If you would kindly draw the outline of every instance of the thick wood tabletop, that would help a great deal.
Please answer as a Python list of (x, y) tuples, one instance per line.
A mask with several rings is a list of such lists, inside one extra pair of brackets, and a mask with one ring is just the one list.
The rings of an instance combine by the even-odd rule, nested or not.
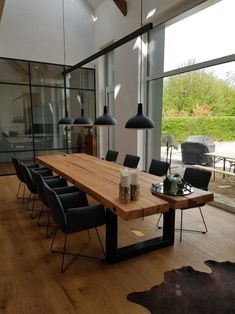
[(45, 156), (37, 157), (37, 161), (41, 164), (51, 169), (56, 173), (60, 175), (98, 201), (113, 211), (120, 217), (125, 220), (130, 220), (170, 210), (168, 202), (151, 194), (150, 187), (153, 182), (155, 183), (157, 177), (146, 173), (140, 172), (140, 197), (138, 201), (132, 201), (128, 203), (124, 203), (120, 202), (119, 197), (120, 170), (123, 166), (85, 154), (69, 154)]

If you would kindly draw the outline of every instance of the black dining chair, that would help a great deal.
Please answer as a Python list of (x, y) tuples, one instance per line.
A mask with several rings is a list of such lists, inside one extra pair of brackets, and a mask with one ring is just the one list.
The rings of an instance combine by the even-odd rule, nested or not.
[[(53, 189), (57, 194), (62, 194), (75, 193), (80, 192), (80, 190), (74, 186), (68, 186), (67, 181), (63, 178), (51, 178), (47, 179), (47, 178), (41, 176), (41, 174), (34, 170), (31, 171), (32, 176), (32, 180), (35, 187), (37, 191), (38, 196), (42, 204), (40, 212), (38, 216), (38, 225), (41, 226), (46, 226), (46, 236), (48, 236), (48, 232), (49, 230), (51, 213), (49, 209), (49, 205), (48, 205), (43, 186), (43, 181), (45, 181), (49, 187)], [(40, 222), (41, 217), (44, 212), (48, 214), (47, 224), (45, 225), (41, 225)]]
[(108, 151), (105, 158), (106, 161), (116, 162), (118, 156), (118, 152), (117, 151), (109, 150)]
[[(20, 165), (21, 171), (24, 177), (25, 183), (30, 193), (28, 199), (26, 207), (27, 210), (31, 210), (31, 218), (34, 218), (33, 214), (35, 210), (34, 211), (34, 206), (37, 193), (37, 190), (33, 182), (32, 176), (32, 172), (33, 170), (39, 173), (47, 179), (59, 178), (57, 177), (59, 176), (53, 176), (53, 174), (51, 170), (47, 169), (34, 168), (32, 169), (28, 168), (25, 164), (21, 162)], [(30, 201), (32, 201), (32, 208), (30, 209), (29, 208)]]
[(154, 159), (152, 159), (149, 169), (149, 173), (158, 176), (163, 176), (167, 174), (170, 164), (167, 162), (162, 161)]
[[(199, 233), (205, 234), (209, 231), (208, 230), (206, 223), (201, 207), (202, 207), (206, 204), (205, 203), (201, 203), (186, 209), (180, 209), (181, 211), (180, 228), (175, 228), (175, 230), (179, 230), (180, 232), (180, 243), (182, 240), (182, 231), (196, 232)], [(186, 182), (192, 185), (192, 187), (198, 188), (207, 191), (211, 176), (211, 172), (206, 170), (198, 169), (189, 167), (185, 169), (184, 175), (183, 177), (185, 181)], [(185, 229), (183, 227), (183, 211), (191, 208), (198, 208), (205, 228), (205, 230)], [(157, 222), (157, 227), (160, 228), (159, 226), (159, 222), (161, 218), (162, 214), (161, 214)]]
[[(97, 230), (97, 227), (104, 225), (106, 222), (106, 217), (105, 210), (103, 205), (88, 205), (80, 195), (79, 194), (75, 200), (71, 201), (71, 197), (65, 194), (63, 195), (59, 195), (53, 190), (44, 182), (44, 187), (45, 193), (52, 215), (54, 221), (57, 226), (51, 243), (51, 251), (62, 254), (61, 268), (61, 272), (64, 272), (66, 268), (64, 265), (64, 261), (65, 255), (82, 256), (99, 259), (97, 257), (91, 256), (86, 256), (79, 253), (66, 252), (67, 245), (67, 241), (68, 235), (77, 232), (92, 229), (90, 228), (95, 228), (98, 238), (100, 244), (104, 254), (103, 246)], [(54, 250), (53, 247), (58, 230), (60, 230), (64, 235), (64, 241), (62, 250)]]
[[(12, 157), (12, 161), (14, 166), (17, 177), (19, 180), (20, 181), (19, 184), (17, 192), (17, 198), (21, 198), (19, 196), (20, 189), (22, 184), (24, 185), (22, 197), (22, 201), (24, 201), (25, 191), (26, 182), (25, 181), (24, 175), (23, 175), (20, 163), (21, 163), (20, 160), (14, 157)], [(40, 168), (38, 164), (32, 164), (28, 165), (28, 164), (26, 165), (28, 169), (34, 169), (39, 171), (43, 171), (47, 169), (47, 168), (44, 167)]]
[(140, 158), (141, 157), (133, 155), (127, 154), (126, 154), (123, 164), (123, 166), (131, 168), (137, 168)]

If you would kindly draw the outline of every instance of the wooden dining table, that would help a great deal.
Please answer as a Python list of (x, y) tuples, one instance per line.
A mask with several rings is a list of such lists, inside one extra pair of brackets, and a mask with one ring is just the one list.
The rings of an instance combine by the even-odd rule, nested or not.
[[(152, 183), (161, 183), (164, 178), (155, 176), (145, 172), (139, 171), (140, 196), (138, 200), (125, 203), (121, 202), (119, 198), (119, 193), (120, 171), (123, 166), (94, 157), (86, 154), (81, 153), (79, 154), (68, 154), (44, 156), (37, 157), (37, 161), (42, 165), (47, 167), (57, 174), (63, 177), (106, 207), (106, 259), (109, 263), (113, 263), (154, 250), (169, 246), (174, 244), (175, 209), (180, 208), (188, 208), (192, 205), (209, 202), (213, 200), (213, 194), (208, 192), (197, 189), (190, 195), (184, 196), (173, 196), (157, 194), (153, 195), (150, 189)], [(118, 247), (118, 219), (129, 220), (142, 218), (158, 213), (163, 213), (163, 231), (162, 236), (154, 238), (122, 247)]]

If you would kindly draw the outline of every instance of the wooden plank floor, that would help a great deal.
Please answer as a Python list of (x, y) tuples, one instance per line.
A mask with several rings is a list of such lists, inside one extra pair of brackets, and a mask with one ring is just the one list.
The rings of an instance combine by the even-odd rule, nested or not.
[[(98, 313), (102, 314), (149, 313), (145, 309), (126, 300), (126, 296), (129, 292), (146, 290), (162, 281), (164, 272), (185, 265), (190, 265), (200, 271), (210, 271), (203, 262), (208, 259), (220, 261), (230, 260), (235, 262), (235, 215), (215, 208), (211, 206), (205, 206), (204, 212), (208, 225), (209, 231), (207, 235), (188, 233), (184, 233), (182, 243), (179, 242), (179, 235), (176, 231), (176, 238), (174, 246), (150, 253), (113, 265), (109, 265), (102, 262), (80, 258), (76, 259), (62, 275), (59, 271), (60, 265), (60, 255), (50, 253), (49, 249), (51, 238), (45, 239), (45, 227), (38, 227), (36, 219), (30, 220), (30, 214), (22, 206), (21, 201), (16, 199), (16, 194), (18, 182), (15, 176), (0, 177), (0, 313), (34, 313), (58, 314), (71, 313), (88, 314)], [(157, 216), (151, 216), (141, 220), (129, 222), (120, 222), (120, 245), (148, 238), (159, 233), (155, 226)], [(86, 232), (71, 235), (69, 245), (72, 250), (77, 250), (87, 243), (88, 237)], [(194, 209), (185, 212), (185, 224), (189, 227), (202, 227), (198, 211)], [(97, 255), (102, 255), (94, 232), (91, 232), (92, 238), (91, 244), (85, 246), (85, 251)], [(100, 228), (101, 235), (104, 240), (104, 229)], [(37, 207), (40, 208), (40, 202), (37, 200)], [(57, 244), (59, 248), (61, 236)]]

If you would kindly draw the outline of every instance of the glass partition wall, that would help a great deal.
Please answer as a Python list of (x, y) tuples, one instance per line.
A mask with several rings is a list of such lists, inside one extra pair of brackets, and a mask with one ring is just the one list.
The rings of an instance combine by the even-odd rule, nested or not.
[[(75, 152), (80, 151), (78, 138), (80, 133), (85, 133), (84, 128), (79, 128), (75, 126), (67, 127), (63, 125), (58, 125), (58, 121), (65, 115), (66, 107), (69, 115), (73, 119), (80, 115), (82, 105), (86, 113), (91, 119), (95, 120), (95, 76), (94, 69), (86, 68), (82, 68), (75, 71), (71, 74), (67, 75), (65, 82), (62, 73), (64, 69), (63, 65), (52, 64), (19, 60), (14, 59), (0, 58), (0, 175), (11, 174), (15, 172), (11, 162), (11, 157), (14, 156), (23, 161), (29, 162), (33, 162), (36, 156), (41, 155), (52, 154), (71, 151)], [(79, 100), (82, 94), (83, 104)]]

